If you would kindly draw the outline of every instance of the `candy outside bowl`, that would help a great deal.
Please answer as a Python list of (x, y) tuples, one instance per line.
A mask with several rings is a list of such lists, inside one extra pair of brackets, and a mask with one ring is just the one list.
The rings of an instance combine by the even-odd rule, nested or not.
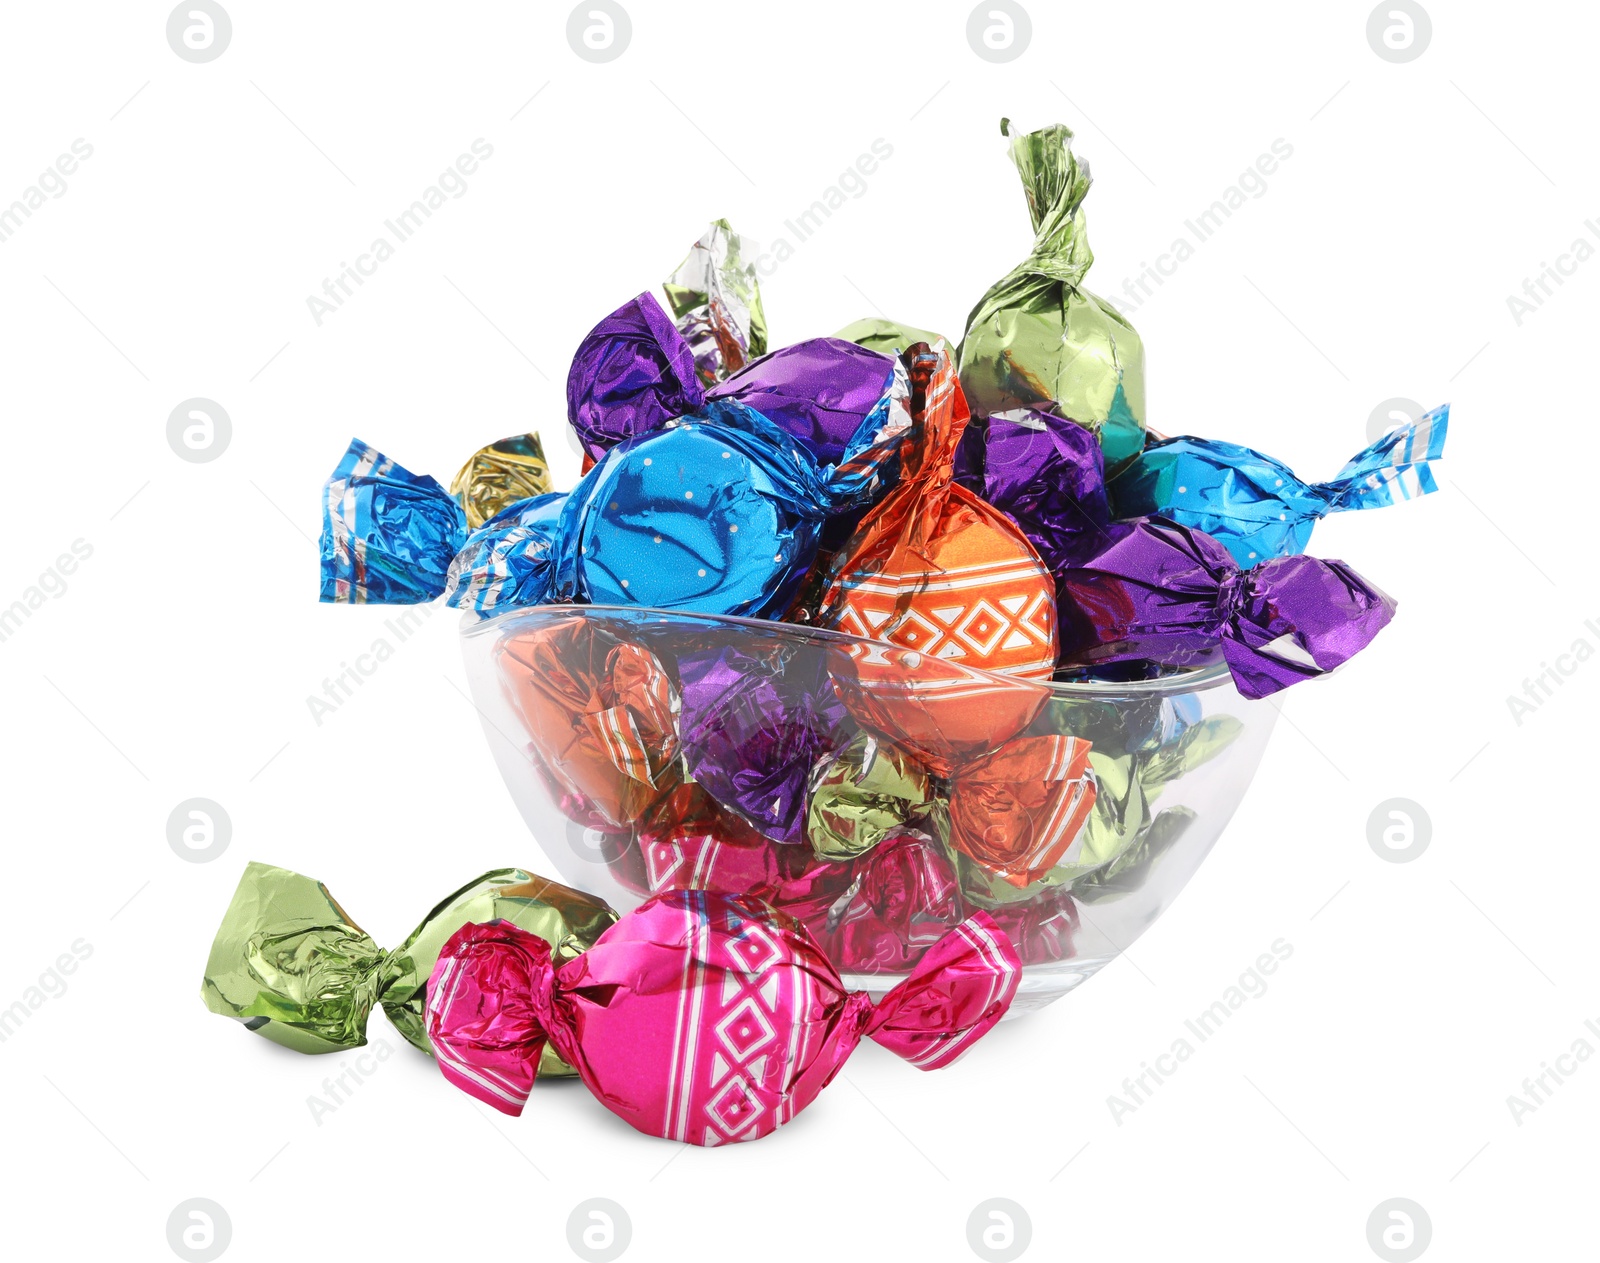
[(1013, 1014), (1040, 1009), (1120, 955), (1169, 906), (1223, 832), (1259, 765), (1278, 709), (1240, 694), (1220, 662), (1137, 682), (1037, 683), (961, 665), (962, 640), (1005, 634), (1004, 614), (928, 632), (925, 651), (792, 624), (651, 609), (597, 606), (539, 606), (462, 622), (462, 644), (472, 694), (500, 772), (529, 828), (565, 882), (628, 910), (657, 892), (688, 887), (757, 895), (806, 923), (851, 986), (879, 994), (895, 984), (945, 930), (981, 907), (1014, 941), (1025, 967)]

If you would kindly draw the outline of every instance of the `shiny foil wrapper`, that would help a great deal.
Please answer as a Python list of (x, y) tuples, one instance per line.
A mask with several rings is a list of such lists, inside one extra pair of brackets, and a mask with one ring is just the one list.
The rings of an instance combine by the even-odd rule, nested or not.
[[(254, 861), (245, 870), (211, 948), (200, 995), (209, 1011), (239, 1020), (252, 1032), (303, 1053), (339, 1052), (366, 1045), (370, 1010), (378, 1004), (405, 1038), (423, 1052), (433, 1053), (422, 1022), (429, 978), (445, 942), (464, 926), (480, 920), (501, 920), (550, 942), (555, 958), (565, 963), (589, 948), (617, 916), (604, 902), (518, 868), (491, 870), (440, 901), (399, 948), (386, 953), (348, 915), (319, 881)], [(573, 1073), (553, 1052), (539, 1067), (546, 1075)]]
[(987, 1032), (1005, 1012), (1020, 980), (1020, 960), (993, 920), (982, 912), (953, 929), (922, 957), (913, 973), (877, 1002), (849, 990), (804, 925), (756, 900), (689, 890), (658, 896), (622, 918), (576, 961), (557, 965), (544, 940), (505, 923), (466, 926), (448, 942), (430, 980), (426, 1027), (445, 1077), (478, 1100), (510, 1115), (523, 1112), (547, 1044), (572, 1065), (600, 1103), (644, 1134), (705, 1146), (758, 1139), (798, 1115), (836, 1074), (864, 1035), (926, 1070), (948, 1065)]
[(572, 493), (560, 526), (555, 573), (547, 600), (676, 609), (751, 617), (775, 616), (785, 610), (817, 554), (822, 526), (830, 515), (869, 503), (879, 492), (885, 464), (894, 458), (911, 418), (889, 407), (866, 418), (839, 463), (821, 466), (772, 421), (734, 400), (718, 400), (706, 417), (681, 419), (611, 449)]
[(952, 774), (949, 799), (950, 845), (990, 874), (1019, 888), (1025, 887), (1065, 860), (1071, 861), (1084, 824), (1096, 801), (1095, 779), (1089, 764), (1090, 744), (1078, 738), (1060, 735), (1015, 738), (990, 754), (960, 767)]
[(553, 485), (539, 434), (530, 433), (500, 440), (475, 452), (452, 480), (449, 490), (463, 509), (468, 528), (474, 531), (503, 510), (519, 501), (547, 494), (553, 490)]
[(549, 590), (562, 513), (567, 500), (567, 493), (550, 493), (514, 503), (473, 530), (449, 566), (444, 594), (447, 605), (472, 610), (487, 617), (504, 609), (538, 604)]
[(897, 831), (856, 864), (856, 875), (848, 894), (831, 908), (827, 944), (831, 958), (841, 971), (866, 974), (905, 972), (966, 915), (951, 861), (944, 846), (928, 833), (909, 829)]
[(682, 654), (677, 661), (682, 701), (680, 728), (685, 771), (711, 796), (773, 841), (797, 846), (806, 840), (808, 783), (816, 763), (848, 741), (847, 711), (832, 687), (822, 654), (797, 654), (792, 644), (777, 638), (765, 646), (753, 640), (750, 646)]
[(613, 828), (632, 823), (675, 786), (679, 777), (677, 719), (680, 700), (661, 664), (647, 649), (616, 637), (581, 616), (508, 635), (496, 648), (503, 685), (539, 760), (552, 782)]
[(584, 338), (572, 360), (567, 381), (568, 420), (588, 457), (597, 460), (610, 448), (626, 439), (654, 432), (673, 419), (696, 412), (704, 402), (704, 389), (697, 373), (694, 352), (655, 297), (645, 291), (603, 319)]
[(1275, 559), (1249, 570), (1240, 570), (1224, 547), (1205, 534), (1156, 518), (1112, 523), (1107, 529), (1110, 542), (1082, 566), (1065, 569), (1056, 576), (1063, 662), (1096, 666), (1141, 661), (1190, 666), (1225, 660), (1242, 695), (1257, 699), (1336, 668), (1365, 647), (1392, 617), (1396, 603), (1341, 562), (1298, 555)]
[(638, 826), (637, 846), (611, 863), (611, 872), (641, 894), (651, 895), (678, 890), (700, 890), (759, 898), (808, 923), (822, 918), (848, 887), (853, 877), (849, 865), (816, 861), (805, 848), (775, 844), (713, 798), (701, 785), (691, 782), (680, 786)]
[(1431, 463), (1442, 456), (1448, 429), (1448, 404), (1407, 425), (1394, 428), (1352, 458), (1331, 481), (1305, 483), (1280, 461), (1238, 444), (1188, 437), (1152, 441), (1109, 485), (1118, 517), (1158, 515), (1211, 535), (1228, 550), (1238, 565), (1246, 569), (1268, 559), (1304, 552), (1316, 521), (1330, 513), (1387, 506), (1438, 490)]
[(858, 733), (844, 749), (820, 759), (812, 771), (805, 832), (815, 854), (821, 859), (840, 861), (852, 859), (874, 848), (888, 836), (918, 818), (932, 805), (934, 793), (929, 774), (912, 756), (870, 733)]
[(804, 446), (823, 466), (840, 462), (864, 426), (875, 427), (887, 420), (892, 410), (909, 417), (910, 389), (905, 370), (897, 358), (836, 338), (817, 338), (797, 343), (761, 357), (707, 392), (707, 400), (732, 400), (754, 409)]
[(1035, 236), (1031, 255), (993, 286), (970, 313), (960, 352), (961, 381), (973, 411), (984, 415), (1025, 407), (1050, 407), (1091, 429), (1100, 437), (1107, 466), (1113, 469), (1138, 454), (1144, 439), (1144, 354), (1141, 338), (1117, 309), (1082, 286), (1093, 260), (1082, 205), (1091, 184), (1089, 169), (1071, 151), (1072, 132), (1061, 124), (1012, 137), (1008, 120), (1002, 120), (1002, 134), (1011, 137), (1010, 155), (1022, 180)]
[(898, 357), (918, 343), (925, 343), (931, 346), (944, 342), (949, 345), (955, 345), (939, 334), (879, 317), (868, 317), (852, 322), (831, 336), (889, 355)]
[(972, 420), (956, 456), (956, 477), (962, 484), (1008, 516), (1019, 527), (1051, 573), (1084, 560), (1108, 540), (1103, 529), (1111, 519), (1102, 452), (1094, 435), (1070, 420), (1047, 411), (1018, 409)]
[(861, 724), (881, 734), (942, 777), (965, 762), (989, 752), (1026, 729), (1050, 697), (1049, 686), (1038, 681), (977, 671), (951, 659), (928, 656), (912, 650), (852, 645), (830, 649), (828, 657), (836, 689), (847, 708)]
[(755, 264), (757, 246), (732, 231), (727, 219), (714, 220), (673, 274), (664, 283), (664, 289), (676, 326), (690, 347), (698, 379), (706, 387), (723, 380), (766, 352), (768, 336)]
[(478, 450), (455, 477), (448, 491), (430, 476), (414, 474), (362, 440), (354, 439), (324, 487), (321, 544), (321, 600), (336, 603), (420, 604), (445, 595), (449, 604), (484, 609), (524, 595), (530, 586), (541, 595), (548, 581), (543, 572), (562, 496), (550, 494), (550, 477), (537, 433), (504, 439)]
[(412, 604), (429, 602), (443, 593), (451, 563), (467, 538), (467, 517), (454, 497), (431, 476), (413, 474), (370, 445), (354, 438), (323, 488), (323, 518), (320, 545), (321, 601), (332, 603)]
[(903, 479), (865, 519), (831, 567), (819, 617), (821, 623), (862, 638), (889, 642), (922, 655), (1022, 678), (1050, 679), (1057, 655), (1053, 581), (1035, 551), (1011, 520), (953, 480), (953, 460), (969, 416), (948, 352), (921, 347), (911, 354), (912, 410), (919, 430), (902, 457)]

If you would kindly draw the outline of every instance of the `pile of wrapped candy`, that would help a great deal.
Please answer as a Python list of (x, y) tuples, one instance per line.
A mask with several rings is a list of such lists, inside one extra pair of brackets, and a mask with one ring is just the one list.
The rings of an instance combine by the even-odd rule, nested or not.
[(211, 949), (201, 990), (206, 1007), (281, 1045), (306, 1053), (340, 1052), (364, 1045), (370, 1011), (377, 1004), (412, 1045), (436, 1058), (445, 1078), (483, 1103), (519, 1116), (538, 1076), (578, 1076), (606, 1107), (645, 1134), (706, 1146), (761, 1138), (808, 1106), (866, 1036), (924, 1070), (949, 1065), (1002, 1018), (1017, 988), (1021, 965), (1007, 937), (981, 912), (957, 926), (926, 954), (914, 973), (878, 1001), (848, 989), (802, 924), (756, 900), (696, 891), (665, 893), (620, 918), (605, 902), (519, 869), (493, 869), (441, 901), (397, 950), (385, 952), (349, 917), (321, 883), (284, 869), (251, 862), (243, 875)]
[[(1082, 207), (1091, 181), (1063, 125), (1014, 136), (1003, 121), (1034, 227), (1034, 249), (974, 307), (961, 342), (878, 317), (772, 351), (749, 245), (717, 220), (656, 295), (646, 291), (603, 318), (580, 343), (567, 378), (567, 418), (586, 457), (576, 487), (556, 492), (536, 433), (501, 440), (475, 453), (446, 488), (357, 439), (328, 479), (323, 495), (322, 600), (340, 603), (446, 602), (483, 618), (539, 610), (539, 619), (509, 620), (495, 650), (504, 695), (525, 730), (527, 759), (568, 821), (599, 834), (611, 876), (646, 903), (595, 942), (563, 929), (461, 929), (427, 982), (416, 964), (376, 988), (413, 1042), (432, 1044), (450, 1078), (494, 1104), (519, 1106), (539, 1062), (572, 1065), (610, 1106), (658, 1135), (700, 1135), (647, 1110), (689, 1110), (681, 1094), (642, 1106), (614, 1084), (594, 989), (618, 982), (662, 918), (684, 923), (674, 956), (647, 966), (666, 980), (718, 971), (753, 924), (797, 959), (815, 956), (848, 973), (898, 973), (943, 995), (945, 964), (981, 937), (1014, 965), (1069, 958), (1081, 905), (1133, 890), (1188, 825), (1188, 809), (1155, 805), (1165, 786), (1229, 747), (1239, 721), (1162, 693), (1099, 697), (1052, 683), (1127, 683), (1224, 670), (1244, 698), (1261, 698), (1345, 664), (1390, 621), (1396, 603), (1343, 562), (1303, 554), (1315, 522), (1331, 512), (1383, 506), (1432, 492), (1449, 424), (1447, 407), (1387, 431), (1326, 482), (1306, 482), (1274, 458), (1224, 440), (1158, 434), (1146, 425), (1143, 343), (1122, 315), (1083, 286), (1092, 261)], [(853, 1034), (787, 1066), (789, 1096), (760, 1107), (775, 1122), (810, 1099), (857, 1037), (939, 1039), (908, 1017), (916, 1002), (886, 999), (873, 1016), (837, 987), (807, 1009)], [(361, 969), (389, 978), (393, 959), (363, 947)], [(287, 1030), (274, 999), (238, 997)], [(337, 1005), (340, 1039), (356, 1010)]]

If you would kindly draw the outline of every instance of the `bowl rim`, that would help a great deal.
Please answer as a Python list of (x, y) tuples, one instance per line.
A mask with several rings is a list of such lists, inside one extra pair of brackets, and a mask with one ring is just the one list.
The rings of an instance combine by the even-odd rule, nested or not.
[[(464, 641), (484, 635), (498, 634), (500, 626), (519, 617), (623, 614), (630, 620), (657, 617), (662, 621), (691, 620), (708, 624), (749, 628), (770, 633), (776, 627), (806, 637), (847, 644), (877, 644), (899, 652), (908, 652), (903, 645), (824, 628), (765, 619), (653, 607), (598, 604), (561, 603), (511, 607), (486, 617), (468, 609), (458, 629)], [(1220, 660), (1203, 667), (1180, 669), (1179, 673), (1150, 680), (1122, 682), (1102, 681), (1059, 682), (1027, 681), (1046, 687), (1054, 697), (1105, 700), (1127, 697), (1169, 697), (1231, 685), (1231, 674), (1226, 662)], [(1024, 678), (973, 667), (967, 668), (1003, 684), (1014, 684)]]

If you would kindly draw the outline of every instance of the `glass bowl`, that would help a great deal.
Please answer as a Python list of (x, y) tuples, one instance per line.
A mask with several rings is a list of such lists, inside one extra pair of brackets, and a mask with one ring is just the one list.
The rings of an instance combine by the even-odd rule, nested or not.
[[(690, 887), (757, 895), (805, 922), (852, 986), (878, 994), (892, 986), (945, 930), (978, 908), (989, 910), (1019, 948), (1025, 973), (1012, 1013), (1036, 1010), (1077, 986), (1122, 952), (1169, 906), (1226, 827), (1260, 762), (1278, 710), (1240, 696), (1221, 662), (1138, 682), (1039, 683), (964, 666), (960, 639), (945, 638), (942, 655), (786, 623), (627, 607), (544, 605), (462, 622), (462, 645), (472, 694), (498, 767), (527, 825), (566, 883), (602, 896), (624, 912), (661, 890)], [(922, 788), (900, 798), (856, 794), (844, 811), (817, 814), (853, 751), (856, 769), (883, 757)], [(1044, 867), (997, 869), (984, 838), (1016, 839), (1019, 830), (1043, 838), (1071, 832), (1071, 844)], [(878, 837), (909, 808), (904, 798), (918, 799), (900, 824), (858, 856), (837, 853)], [(731, 689), (707, 706), (708, 664)], [(1066, 769), (1070, 762), (1093, 788), (1092, 805)], [(966, 644), (988, 633), (975, 625)]]

